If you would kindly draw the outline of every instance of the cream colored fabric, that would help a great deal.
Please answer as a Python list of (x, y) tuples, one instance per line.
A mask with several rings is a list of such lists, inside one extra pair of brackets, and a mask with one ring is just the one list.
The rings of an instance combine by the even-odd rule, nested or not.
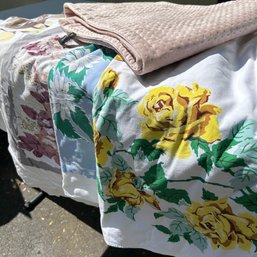
[(59, 22), (66, 32), (75, 32), (80, 40), (87, 42), (91, 42), (111, 47), (115, 49), (121, 54), (132, 69), (138, 74), (144, 74), (193, 55), (199, 52), (237, 37), (250, 33), (257, 29), (257, 0), (239, 0), (208, 6), (188, 5), (182, 5), (164, 2), (153, 3), (88, 3), (76, 4), (66, 3), (64, 6), (64, 12), (67, 17)]

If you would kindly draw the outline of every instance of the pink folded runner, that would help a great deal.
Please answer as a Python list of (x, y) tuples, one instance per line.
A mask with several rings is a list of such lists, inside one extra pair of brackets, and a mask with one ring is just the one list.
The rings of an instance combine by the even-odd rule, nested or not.
[(146, 2), (124, 3), (90, 3), (74, 4), (68, 3), (64, 4), (64, 9), (65, 19), (60, 20), (60, 24), (66, 32), (75, 32), (79, 40), (89, 43), (95, 43), (113, 48), (122, 55), (125, 60), (135, 73), (142, 75), (200, 52), (214, 46), (243, 35), (253, 32), (257, 29), (257, 0), (238, 0), (219, 4), (207, 6), (189, 5), (182, 5), (165, 2)]

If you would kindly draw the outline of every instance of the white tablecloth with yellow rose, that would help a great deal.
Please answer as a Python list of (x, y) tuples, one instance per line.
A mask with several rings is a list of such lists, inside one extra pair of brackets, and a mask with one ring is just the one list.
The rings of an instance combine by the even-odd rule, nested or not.
[(205, 256), (211, 257), (226, 256), (237, 257), (257, 255), (257, 195), (256, 191), (257, 175), (257, 107), (256, 53), (257, 39), (256, 34), (230, 42), (163, 69), (142, 77), (137, 77), (120, 58), (115, 58), (102, 75), (93, 96), (93, 113), (96, 154), (98, 166), (98, 182), (102, 229), (105, 239), (109, 245), (121, 247), (136, 247), (145, 248), (159, 253), (180, 257)]

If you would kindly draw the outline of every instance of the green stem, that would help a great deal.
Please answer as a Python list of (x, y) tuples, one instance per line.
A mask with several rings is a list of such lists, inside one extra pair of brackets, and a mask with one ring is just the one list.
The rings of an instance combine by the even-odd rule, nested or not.
[(114, 153), (114, 154), (120, 152), (124, 152), (128, 154), (132, 155), (132, 153), (126, 150), (116, 150)]
[(216, 186), (220, 186), (226, 188), (234, 189), (234, 188), (230, 186), (217, 183), (212, 182), (208, 182), (203, 179), (204, 178), (194, 176), (189, 179), (172, 180), (167, 180), (170, 182), (183, 182), (198, 181), (202, 182), (202, 183)]
[(249, 193), (253, 194), (257, 194), (249, 187), (246, 187), (246, 189)]
[(230, 169), (224, 169), (220, 171), (227, 173), (228, 173), (232, 176), (234, 177), (235, 176), (234, 172)]

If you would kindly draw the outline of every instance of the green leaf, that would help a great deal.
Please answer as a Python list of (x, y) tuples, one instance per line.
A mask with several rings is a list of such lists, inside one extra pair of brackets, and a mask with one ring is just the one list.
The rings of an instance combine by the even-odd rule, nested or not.
[(99, 91), (96, 87), (93, 94), (93, 108), (92, 110), (93, 116), (96, 120), (97, 119), (100, 112), (104, 103), (102, 93), (101, 95), (101, 91)]
[(113, 198), (110, 198), (106, 199), (108, 203), (112, 203), (110, 204), (115, 203), (116, 203), (120, 200), (119, 199)]
[(212, 146), (212, 150), (214, 158), (219, 159), (221, 158), (223, 154), (233, 147), (234, 145), (239, 144), (233, 139), (226, 139), (224, 140), (223, 140), (216, 144)]
[(178, 242), (180, 241), (180, 239), (179, 235), (171, 235), (168, 240), (168, 242), (175, 242), (173, 243)]
[(256, 254), (257, 250), (257, 240), (252, 240), (253, 243), (255, 247), (255, 251), (254, 251)]
[(202, 199), (208, 201), (218, 200), (218, 197), (213, 193), (209, 191), (208, 191), (203, 188), (202, 191), (203, 194)]
[(97, 189), (98, 193), (100, 196), (103, 201), (104, 199), (104, 192), (103, 194), (101, 183), (99, 177), (97, 177)]
[(77, 103), (86, 95), (84, 91), (82, 90), (77, 86), (70, 85), (72, 86), (69, 87), (68, 94), (72, 94), (73, 95), (75, 99), (74, 102)]
[(252, 139), (251, 142), (244, 141), (244, 145), (243, 143), (238, 146), (236, 153), (238, 156), (238, 157), (242, 158), (247, 162), (253, 163), (256, 164), (257, 162), (257, 145), (256, 140)]
[(203, 151), (206, 153), (210, 153), (211, 151), (209, 147), (209, 146), (208, 142), (203, 139), (199, 138), (192, 138), (190, 139), (191, 143), (191, 147), (195, 153), (197, 157), (199, 153), (199, 149), (205, 150)]
[(207, 237), (205, 237), (200, 233), (195, 230), (193, 230), (190, 234), (190, 238), (191, 240), (193, 245), (194, 245), (202, 252), (208, 248), (208, 242), (206, 238)]
[(154, 213), (155, 220), (156, 219), (157, 219), (164, 216), (164, 214), (162, 213)]
[(74, 122), (82, 129), (87, 136), (88, 134), (88, 136), (92, 143), (94, 140), (93, 129), (88, 118), (84, 112), (78, 107), (75, 107), (75, 112), (71, 112), (71, 117)]
[(186, 241), (188, 241), (189, 244), (192, 244), (193, 242), (190, 235), (192, 233), (184, 233), (183, 237), (184, 237)]
[(112, 156), (112, 160), (111, 162), (113, 166), (117, 168), (121, 171), (124, 171), (128, 169), (129, 167), (125, 160), (124, 161), (123, 157), (117, 154), (116, 154)]
[(210, 154), (204, 153), (202, 154), (201, 155), (199, 159), (198, 157), (198, 161), (197, 159), (199, 166), (200, 166), (205, 169), (206, 173), (209, 174), (212, 169), (213, 162), (211, 157), (213, 157)]
[(184, 220), (185, 217), (183, 213), (178, 210), (174, 208), (169, 208), (168, 211), (164, 212), (162, 212), (154, 213), (154, 215), (156, 219), (160, 217), (164, 217), (163, 216), (170, 219), (183, 220)]
[(181, 221), (183, 220), (174, 220), (170, 225), (169, 227), (172, 234), (177, 234), (181, 236), (182, 236), (186, 233), (192, 232), (193, 228), (190, 223), (185, 222), (185, 220)]
[(51, 89), (51, 85), (50, 81), (53, 81), (54, 77), (54, 73), (55, 69), (52, 68), (49, 73), (48, 76), (48, 81), (47, 85), (48, 83), (48, 88)]
[(121, 210), (123, 212), (124, 212), (124, 208), (126, 204), (125, 200), (119, 200), (117, 204), (120, 211)]
[(54, 113), (54, 121), (56, 125), (57, 129), (61, 131), (63, 135), (65, 135), (69, 138), (76, 139), (81, 137), (75, 132), (75, 131), (73, 127), (69, 121), (70, 120), (64, 119), (66, 120), (62, 120), (60, 111), (59, 113)]
[(100, 132), (102, 136), (106, 136), (111, 139), (114, 140), (118, 140), (118, 130), (115, 116), (113, 114), (109, 114), (105, 115), (99, 114), (98, 118), (96, 123), (98, 131)]
[(109, 98), (112, 94), (114, 90), (115, 89), (111, 88), (107, 87), (109, 88), (105, 88), (103, 92), (104, 96), (107, 98)]
[(225, 152), (224, 152), (220, 158), (214, 157), (214, 164), (219, 168), (230, 169), (234, 167), (247, 166), (244, 160), (245, 159), (239, 158), (235, 155)]
[(164, 155), (164, 151), (161, 149), (156, 148), (147, 155), (146, 155), (148, 160), (151, 161), (155, 161), (153, 160), (159, 159), (159, 158), (163, 153)]
[(234, 174), (234, 177), (230, 180), (230, 184), (233, 186), (235, 191), (237, 191), (243, 189), (247, 187), (251, 187), (257, 184), (257, 170), (253, 169), (255, 168), (245, 167), (244, 169), (236, 171)]
[(237, 142), (242, 142), (246, 140), (252, 139), (256, 130), (257, 122), (253, 120), (247, 119), (249, 120), (244, 120), (235, 125), (231, 130), (230, 134), (229, 136)]
[(186, 191), (182, 189), (164, 189), (160, 191), (155, 194), (160, 198), (165, 200), (171, 203), (175, 203), (178, 204), (181, 199), (184, 199), (187, 203), (191, 204), (191, 201), (188, 195), (187, 191)]
[(247, 209), (252, 212), (253, 212), (257, 213), (257, 193), (253, 192), (252, 192), (249, 194), (243, 193), (243, 195), (234, 199), (233, 200), (237, 203), (242, 205)]
[(162, 225), (154, 225), (154, 227), (155, 227), (160, 231), (166, 234), (171, 234), (171, 231), (166, 227)]
[(142, 178), (143, 178), (145, 182), (151, 189), (155, 191), (165, 189), (167, 188), (167, 179), (165, 178), (165, 174), (161, 163), (160, 163), (151, 167), (145, 174)]
[(115, 89), (112, 95), (112, 96), (115, 100), (128, 105), (137, 103), (137, 101), (134, 101), (136, 100), (130, 98), (130, 97), (127, 93), (120, 89)]
[(130, 218), (130, 219), (135, 221), (135, 214), (140, 210), (139, 208), (135, 208), (135, 207), (128, 205), (130, 206), (126, 206), (124, 211), (127, 217)]
[(142, 151), (146, 158), (150, 161), (152, 161), (158, 159), (164, 152), (163, 150), (155, 148), (156, 143), (158, 143), (158, 140), (149, 141), (144, 139), (135, 139), (132, 144), (131, 147), (131, 151), (130, 151), (134, 157), (136, 156)]
[(101, 182), (103, 185), (107, 185), (110, 180), (111, 180), (113, 175), (112, 176), (112, 172), (110, 168), (104, 168), (106, 169), (102, 169), (104, 170), (100, 172), (100, 176)]
[(107, 214), (113, 212), (117, 212), (118, 210), (118, 205), (117, 204), (109, 206), (108, 210), (105, 212), (103, 213)]

